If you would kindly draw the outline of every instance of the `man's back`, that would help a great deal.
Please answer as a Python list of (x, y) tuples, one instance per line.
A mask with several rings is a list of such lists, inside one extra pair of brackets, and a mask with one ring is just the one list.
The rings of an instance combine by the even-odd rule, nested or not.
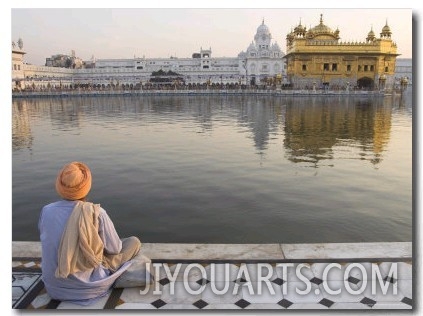
[[(108, 291), (114, 282), (126, 269), (126, 265), (122, 266), (116, 273), (112, 274), (102, 266), (82, 272), (75, 273), (66, 278), (56, 278), (55, 273), (58, 263), (58, 251), (62, 235), (68, 220), (77, 202), (73, 201), (62, 200), (46, 205), (42, 210), (39, 222), (40, 239), (42, 246), (42, 277), (47, 291), (52, 298), (59, 300), (74, 301), (81, 304), (90, 303), (92, 299), (105, 295)], [(100, 223), (105, 224), (104, 216), (108, 218), (104, 210), (101, 208), (101, 218)]]

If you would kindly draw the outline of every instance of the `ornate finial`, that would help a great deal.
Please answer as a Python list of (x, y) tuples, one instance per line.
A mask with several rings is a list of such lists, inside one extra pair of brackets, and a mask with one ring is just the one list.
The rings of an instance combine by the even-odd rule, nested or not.
[(262, 19), (262, 25), (264, 25), (264, 16)]
[(320, 14), (320, 24), (323, 24), (323, 14)]
[(299, 25), (301, 25), (301, 19), (300, 17)]

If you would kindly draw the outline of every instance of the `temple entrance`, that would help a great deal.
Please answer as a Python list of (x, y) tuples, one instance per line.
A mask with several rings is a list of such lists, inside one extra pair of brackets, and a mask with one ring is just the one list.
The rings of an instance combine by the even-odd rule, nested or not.
[(357, 80), (357, 87), (360, 89), (374, 89), (374, 80), (368, 77), (364, 77)]

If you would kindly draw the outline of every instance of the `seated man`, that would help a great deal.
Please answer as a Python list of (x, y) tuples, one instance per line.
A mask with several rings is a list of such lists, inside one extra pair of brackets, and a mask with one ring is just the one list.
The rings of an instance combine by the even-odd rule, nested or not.
[(136, 236), (120, 239), (111, 220), (105, 210), (98, 204), (86, 202), (86, 198), (91, 188), (92, 179), (90, 169), (82, 162), (73, 162), (64, 166), (57, 176), (56, 183), (56, 190), (63, 199), (43, 207), (38, 224), (42, 249), (42, 279), (48, 294), (54, 299), (86, 305), (107, 294), (117, 278), (129, 268), (134, 258), (140, 251), (141, 243)]

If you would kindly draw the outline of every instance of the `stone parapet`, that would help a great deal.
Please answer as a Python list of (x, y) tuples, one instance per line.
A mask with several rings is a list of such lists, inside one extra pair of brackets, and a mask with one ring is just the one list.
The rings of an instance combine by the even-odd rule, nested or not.
[[(240, 262), (247, 261), (303, 261), (312, 260), (314, 263), (316, 260), (329, 261), (337, 261), (378, 260), (390, 260), (395, 259), (408, 260), (412, 260), (412, 242), (364, 242), (362, 243), (321, 243), (299, 244), (212, 244), (186, 243), (143, 243), (142, 250), (145, 255), (154, 260), (205, 261), (236, 261)], [(41, 246), (40, 242), (25, 241), (12, 241), (12, 257), (41, 258)]]

